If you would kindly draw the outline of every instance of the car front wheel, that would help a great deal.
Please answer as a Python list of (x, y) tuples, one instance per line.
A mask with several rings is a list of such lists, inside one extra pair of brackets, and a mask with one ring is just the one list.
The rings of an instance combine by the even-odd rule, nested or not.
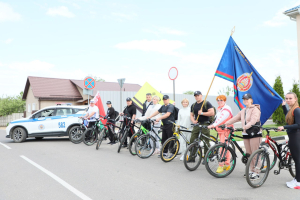
[(20, 143), (26, 140), (26, 132), (24, 128), (18, 127), (14, 129), (12, 135), (13, 141), (17, 143)]

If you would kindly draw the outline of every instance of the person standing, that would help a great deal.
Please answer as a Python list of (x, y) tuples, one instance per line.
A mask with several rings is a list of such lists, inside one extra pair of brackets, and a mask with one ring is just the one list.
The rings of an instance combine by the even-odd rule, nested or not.
[[(161, 108), (161, 107), (160, 103), (159, 105), (160, 99), (159, 97), (155, 95), (152, 99), (153, 104), (149, 106), (149, 107), (146, 112), (144, 116), (139, 118), (139, 120), (144, 120), (146, 119)], [(159, 138), (157, 138), (156, 134), (152, 132), (149, 133), (152, 135), (155, 139), (156, 137), (156, 149), (153, 155), (156, 154), (160, 154), (160, 147)], [(158, 119), (157, 118), (161, 116), (161, 114), (160, 113), (150, 119), (154, 120)], [(155, 122), (155, 127), (156, 127), (160, 126), (161, 122), (160, 120), (159, 122)], [(157, 133), (160, 128), (153, 128), (153, 130)]]
[[(111, 101), (107, 101), (106, 106), (107, 104), (108, 110), (107, 108), (107, 113), (105, 117), (106, 120), (107, 118), (107, 122), (110, 123), (111, 123), (109, 126), (111, 127), (109, 128), (108, 129), (109, 136), (110, 142), (107, 144), (113, 144), (111, 145), (115, 144), (114, 133), (113, 134), (114, 130), (115, 126), (114, 127), (115, 123), (115, 110), (112, 106)], [(112, 124), (113, 124), (112, 126), (111, 124)], [(113, 129), (113, 133), (112, 131)]]
[[(182, 100), (181, 103), (183, 107), (183, 108), (179, 110), (178, 115), (178, 119), (177, 124), (186, 127), (189, 131), (191, 128), (191, 124), (192, 122), (190, 118), (190, 110), (188, 98), (187, 100), (186, 98)], [(187, 144), (185, 140), (184, 140), (181, 136), (179, 140), (180, 144), (180, 148), (179, 152), (183, 154), (182, 155), (180, 159), (182, 161), (184, 157), (184, 153), (186, 150)], [(186, 138), (189, 142), (191, 135), (191, 133), (189, 132), (182, 132), (182, 133)]]
[[(130, 130), (128, 134), (129, 139), (135, 132), (134, 129), (134, 120), (136, 116), (136, 107), (133, 105), (132, 100), (129, 96), (126, 100), (127, 105), (123, 111), (124, 112), (119, 114), (122, 116), (123, 115), (127, 117), (129, 117), (131, 118), (130, 122), (129, 120), (125, 118), (124, 121), (123, 126), (121, 130), (122, 131), (124, 131), (125, 127), (129, 124), (130, 126)], [(127, 137), (126, 139), (122, 147), (127, 147)]]
[[(233, 124), (236, 122), (241, 121), (243, 130), (242, 134), (243, 136), (244, 145), (246, 150), (246, 153), (250, 154), (250, 155), (258, 149), (262, 140), (262, 133), (260, 129), (253, 130), (252, 125), (260, 125), (260, 115), (261, 117), (260, 105), (256, 104), (253, 104), (252, 94), (247, 93), (243, 95), (242, 100), (243, 98), (243, 103), (246, 107), (241, 110), (238, 114), (231, 119), (226, 122), (225, 125), (228, 126)], [(260, 171), (259, 169), (254, 168), (255, 163), (255, 159), (253, 159), (250, 165), (250, 170), (249, 175), (251, 180), (255, 180), (259, 179), (259, 175)], [(243, 176), (246, 177), (246, 175)]]
[[(224, 124), (233, 117), (232, 111), (230, 107), (231, 106), (226, 105), (226, 99), (227, 99), (225, 95), (219, 95), (216, 99), (219, 107), (217, 109), (216, 119), (214, 123), (211, 125), (207, 127), (210, 129), (215, 128), (218, 133), (220, 140), (221, 143), (225, 143), (225, 139), (228, 138), (230, 131), (231, 130), (226, 129), (222, 130), (222, 129), (217, 126), (219, 126)], [(219, 165), (219, 166), (216, 171), (217, 173), (221, 173), (225, 170), (229, 170), (230, 168), (230, 155), (229, 150), (226, 154), (226, 159), (225, 164), (224, 166), (224, 162), (220, 162)], [(233, 125), (229, 125), (232, 127), (233, 127)]]
[[(190, 118), (193, 123), (194, 124), (199, 123), (199, 125), (209, 125), (210, 123), (208, 118), (215, 115), (213, 107), (209, 101), (206, 101), (204, 105), (203, 106), (204, 101), (202, 98), (202, 94), (200, 91), (196, 91), (195, 90), (194, 95), (196, 102), (191, 106), (190, 117)], [(200, 127), (198, 126), (194, 126), (191, 134), (191, 138), (190, 142), (192, 143), (196, 138), (198, 138), (200, 131)], [(203, 139), (206, 143), (207, 145), (208, 146), (204, 145), (204, 156), (208, 150), (210, 146), (209, 139), (208, 139), (204, 137)], [(205, 136), (210, 137), (210, 130), (208, 129), (202, 129), (202, 134), (207, 135)], [(190, 159), (192, 160), (188, 160), (188, 162), (193, 162), (194, 160)], [(203, 163), (204, 165), (204, 159), (203, 161), (202, 165)], [(198, 122), (197, 120), (198, 117)]]
[(152, 100), (152, 96), (151, 93), (147, 93), (146, 96), (146, 101), (144, 102), (143, 107), (142, 116), (145, 116), (145, 114), (150, 105), (151, 105), (154, 103), (150, 100)]
[[(163, 98), (164, 105), (157, 111), (154, 112), (148, 119), (153, 117), (159, 114), (160, 113), (163, 115), (157, 118), (156, 117), (156, 122), (159, 122), (161, 119), (163, 124), (162, 129), (162, 139), (161, 144), (165, 144), (163, 143), (169, 138), (173, 136), (173, 130), (172, 132), (173, 125), (171, 122), (175, 123), (174, 108), (174, 106), (173, 105), (169, 103), (169, 97), (168, 95), (164, 95)], [(164, 148), (164, 156), (167, 156), (168, 147), (166, 148)], [(169, 120), (172, 121), (170, 122), (169, 122)]]
[[(300, 110), (298, 102), (298, 99), (296, 94), (292, 92), (290, 92), (286, 94), (285, 98), (286, 102), (284, 100), (282, 104), (284, 113), (286, 116), (286, 121), (287, 125), (278, 127), (278, 130), (282, 130), (281, 131), (286, 128), (289, 139), (288, 145), (289, 145), (291, 155), (295, 163), (296, 176), (295, 177), (292, 181), (288, 182), (286, 182), (287, 187), (289, 188), (296, 189), (300, 189)], [(289, 107), (289, 112), (287, 109), (285, 105), (287, 103)]]

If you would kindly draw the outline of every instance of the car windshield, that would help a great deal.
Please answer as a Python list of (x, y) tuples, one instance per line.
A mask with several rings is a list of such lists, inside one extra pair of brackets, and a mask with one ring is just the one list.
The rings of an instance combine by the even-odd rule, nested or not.
[(38, 112), (38, 113), (34, 115), (34, 119), (35, 118), (47, 117), (54, 116), (54, 109), (46, 109), (48, 110), (44, 110), (40, 112)]

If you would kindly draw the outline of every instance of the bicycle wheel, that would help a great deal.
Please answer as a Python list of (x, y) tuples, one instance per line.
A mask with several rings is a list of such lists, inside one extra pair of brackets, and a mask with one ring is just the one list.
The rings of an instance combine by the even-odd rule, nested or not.
[(120, 133), (121, 136), (122, 134), (122, 137), (119, 143), (118, 150), (117, 152), (119, 153), (123, 144), (125, 141), (126, 138), (127, 140), (127, 133), (128, 135), (127, 130), (125, 130), (124, 133)]
[(160, 156), (163, 162), (169, 162), (173, 160), (176, 156), (179, 150), (180, 146), (179, 140), (175, 137), (172, 137), (167, 140), (166, 140), (162, 146), (161, 154)]
[(295, 163), (291, 155), (289, 155), (288, 164), (288, 168), (290, 173), (293, 178), (296, 176), (296, 172)]
[(96, 150), (98, 150), (104, 138), (104, 131), (105, 131), (103, 128), (98, 136), (98, 139), (96, 147)]
[(131, 154), (131, 155), (135, 156), (136, 154), (136, 148), (135, 150), (136, 145), (136, 141), (141, 134), (140, 135), (140, 131), (136, 133), (131, 137), (131, 138), (129, 142), (129, 146), (128, 147), (129, 151)]
[[(218, 144), (218, 142), (216, 138), (217, 137), (215, 137), (212, 135), (210, 135), (210, 139), (214, 140), (213, 141), (209, 140), (210, 146), (217, 144)], [(204, 144), (202, 140), (201, 143), (200, 142), (202, 149), (201, 147), (202, 151), (202, 157), (204, 160), (205, 155), (204, 150)]]
[[(260, 146), (263, 147), (265, 147), (266, 148), (269, 155), (270, 164), (270, 168), (268, 169), (272, 170), (275, 165), (277, 161), (277, 157), (275, 153), (271, 148), (268, 143), (262, 142), (261, 142)], [(276, 146), (275, 148), (274, 144), (271, 143), (272, 147), (276, 149)], [(265, 169), (262, 169), (262, 173), (264, 173)]]
[(196, 170), (199, 166), (201, 162), (202, 158), (202, 152), (201, 147), (196, 144), (198, 143), (191, 143), (193, 144), (189, 145), (184, 154), (184, 164), (187, 170), (192, 171)]
[(88, 129), (84, 132), (84, 136), (83, 143), (87, 145), (87, 146), (91, 146), (92, 145), (97, 141), (98, 135), (96, 132), (97, 131), (92, 128), (90, 128)]
[(136, 152), (138, 156), (138, 157), (143, 158), (148, 158), (153, 154), (156, 147), (155, 139), (149, 134), (145, 135), (143, 135), (139, 137), (136, 141)]
[(234, 170), (236, 163), (236, 157), (234, 152), (232, 148), (228, 146), (226, 151), (224, 143), (219, 143), (210, 148), (205, 156), (205, 166), (207, 171), (213, 176), (219, 178), (223, 178), (229, 175)]
[[(252, 187), (255, 188), (261, 187), (259, 186), (263, 185), (267, 178), (270, 170), (270, 162), (268, 152), (264, 152), (266, 151), (263, 149), (259, 149), (252, 153), (246, 165), (246, 171), (245, 171), (247, 183)], [(263, 172), (260, 170), (264, 169), (265, 171)]]

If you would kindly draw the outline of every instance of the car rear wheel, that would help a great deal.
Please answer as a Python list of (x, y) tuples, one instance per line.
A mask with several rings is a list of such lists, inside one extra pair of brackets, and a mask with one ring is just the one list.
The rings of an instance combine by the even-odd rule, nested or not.
[(26, 132), (24, 128), (18, 127), (14, 129), (12, 133), (12, 138), (14, 142), (19, 143), (20, 143), (26, 140)]

